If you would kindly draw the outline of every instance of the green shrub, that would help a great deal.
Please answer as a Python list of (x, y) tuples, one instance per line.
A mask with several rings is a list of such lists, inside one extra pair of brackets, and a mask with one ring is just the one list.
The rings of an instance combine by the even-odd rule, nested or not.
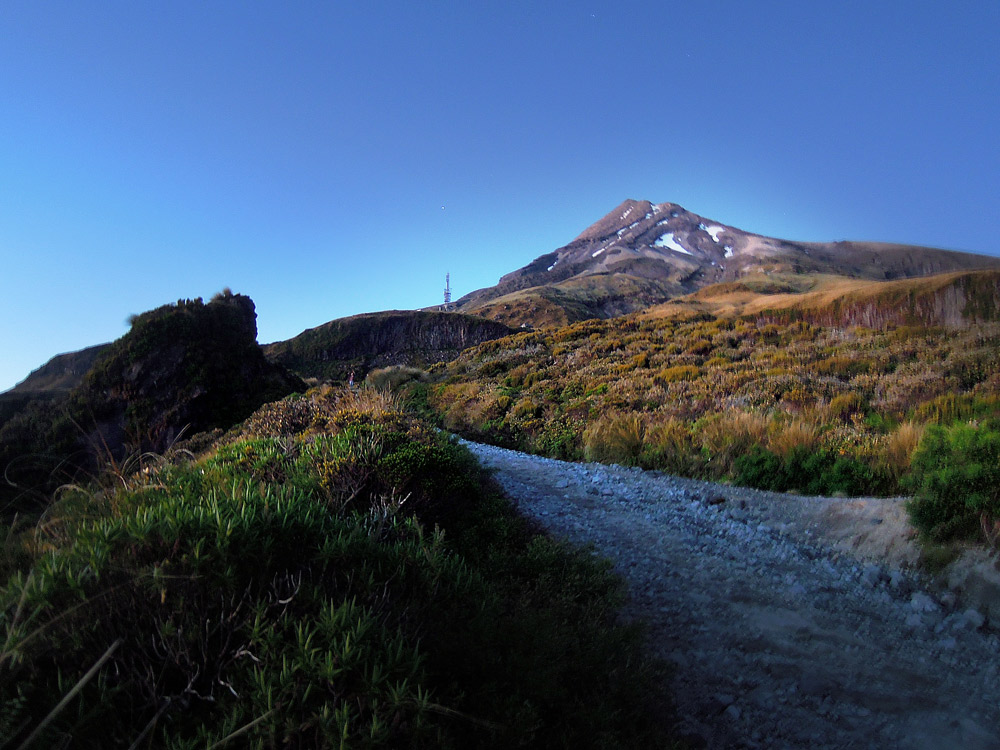
[(734, 467), (735, 481), (739, 484), (760, 489), (779, 491), (784, 486), (783, 461), (779, 456), (759, 445), (749, 453), (737, 458)]
[(936, 542), (975, 537), (984, 521), (1000, 519), (1000, 430), (988, 425), (957, 424), (950, 427), (929, 425), (911, 459), (911, 473), (903, 480), (914, 496), (907, 506), (912, 522), (924, 538)]
[(837, 456), (824, 449), (815, 450), (798, 446), (782, 457), (758, 445), (752, 451), (737, 458), (734, 463), (734, 477), (737, 483), (772, 491), (794, 491), (811, 495), (828, 495), (839, 494), (854, 496), (873, 494), (881, 490), (884, 482), (867, 464), (848, 456)]

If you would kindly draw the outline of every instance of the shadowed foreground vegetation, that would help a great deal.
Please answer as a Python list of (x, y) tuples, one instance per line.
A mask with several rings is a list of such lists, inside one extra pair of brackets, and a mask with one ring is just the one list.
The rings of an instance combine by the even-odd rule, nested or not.
[[(964, 423), (989, 446), (1000, 425), (1000, 325), (983, 323), (957, 328), (889, 326), (881, 329), (821, 325), (804, 321), (775, 323), (751, 317), (714, 318), (708, 315), (685, 320), (632, 317), (581, 322), (552, 331), (529, 332), (478, 345), (453, 362), (430, 369), (433, 382), (410, 384), (411, 398), (447, 428), (474, 439), (559, 458), (612, 462), (772, 490), (811, 494), (890, 495), (916, 490), (916, 506), (965, 507), (966, 499), (941, 500), (942, 486), (925, 478), (943, 468), (921, 460), (918, 475), (908, 479), (912, 458), (929, 425), (945, 428)], [(914, 512), (915, 525), (927, 536), (937, 539), (973, 536), (1000, 515), (995, 491), (991, 500), (973, 500), (960, 521), (950, 522), (952, 514)], [(973, 445), (973, 439), (957, 437), (947, 445)], [(928, 446), (921, 455), (942, 452)], [(926, 439), (943, 440), (933, 430)], [(985, 479), (968, 480), (981, 487)]]
[(650, 707), (657, 700), (655, 669), (640, 656), (638, 631), (613, 623), (624, 591), (606, 563), (537, 534), (485, 480), (473, 458), (451, 439), (402, 412), (390, 397), (373, 392), (314, 391), (265, 406), (199, 456), (178, 450), (166, 458), (143, 457), (134, 475), (108, 473), (94, 486), (63, 488), (38, 525), (9, 531), (0, 565), (0, 737), (15, 748), (28, 739), (31, 747), (303, 747), (663, 747)]

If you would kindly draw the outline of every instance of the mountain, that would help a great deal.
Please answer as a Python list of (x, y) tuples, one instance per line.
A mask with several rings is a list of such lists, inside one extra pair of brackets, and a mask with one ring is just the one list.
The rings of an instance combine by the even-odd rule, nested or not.
[(22, 381), (9, 390), (0, 393), (0, 426), (30, 403), (36, 401), (58, 400), (64, 397), (81, 382), (87, 371), (91, 368), (98, 357), (109, 345), (100, 344), (78, 351), (57, 355), (40, 367), (33, 371)]
[(315, 328), (308, 329), (292, 339), (267, 345), (263, 349), (269, 359), (304, 377), (338, 380), (345, 380), (353, 370), (359, 380), (370, 369), (392, 365), (408, 365), (425, 366), (455, 358), (463, 349), (513, 333), (514, 329), (496, 321), (468, 315), (437, 311), (389, 311), (358, 315), (331, 321)]
[(755, 234), (692, 213), (677, 204), (627, 200), (566, 245), (501, 278), (498, 285), (473, 292), (456, 301), (455, 309), (516, 325), (559, 325), (587, 318), (605, 318), (638, 311), (712, 285), (765, 274), (822, 274), (858, 279), (889, 280), (976, 269), (1000, 269), (1000, 258), (924, 247), (874, 242), (802, 242), (777, 239)]

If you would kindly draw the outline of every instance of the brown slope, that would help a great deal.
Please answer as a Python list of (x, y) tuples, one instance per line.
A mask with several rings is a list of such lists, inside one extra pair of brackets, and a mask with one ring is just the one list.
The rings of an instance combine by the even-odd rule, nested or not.
[(872, 328), (883, 328), (889, 325), (915, 325), (963, 328), (974, 324), (1000, 320), (1000, 271), (953, 272), (918, 278), (877, 281), (825, 275), (758, 276), (706, 287), (695, 293), (649, 308), (644, 315), (655, 318), (685, 318), (706, 314), (718, 317), (751, 316), (778, 322), (800, 319), (826, 325), (857, 325)]

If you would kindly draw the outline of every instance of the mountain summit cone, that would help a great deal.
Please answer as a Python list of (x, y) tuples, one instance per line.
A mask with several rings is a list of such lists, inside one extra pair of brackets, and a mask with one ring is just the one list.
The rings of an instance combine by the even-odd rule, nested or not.
[(765, 237), (693, 213), (674, 203), (656, 203), (628, 199), (564, 246), (501, 278), (496, 286), (475, 291), (456, 301), (457, 310), (496, 319), (511, 325), (556, 325), (593, 317), (605, 318), (635, 312), (712, 285), (764, 274), (819, 274), (879, 281), (917, 277), (954, 271), (1000, 268), (1000, 258), (932, 248), (877, 242), (801, 242)]

